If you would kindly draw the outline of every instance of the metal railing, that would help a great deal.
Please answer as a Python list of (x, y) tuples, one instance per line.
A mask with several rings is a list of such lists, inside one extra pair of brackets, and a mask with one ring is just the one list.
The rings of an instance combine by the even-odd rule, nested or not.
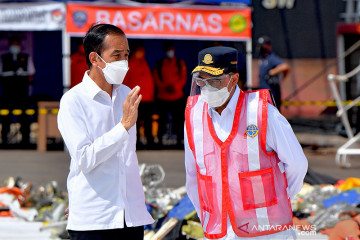
[(345, 9), (345, 13), (342, 13), (340, 16), (344, 19), (346, 23), (355, 23), (360, 22), (360, 0), (344, 0), (346, 3)]
[(360, 133), (354, 135), (348, 119), (347, 112), (348, 110), (357, 105), (360, 101), (360, 96), (348, 104), (344, 104), (340, 97), (338, 89), (335, 82), (346, 82), (350, 78), (354, 76), (360, 72), (360, 65), (348, 73), (343, 75), (337, 75), (329, 74), (328, 77), (329, 82), (337, 104), (338, 110), (336, 114), (339, 118), (340, 116), (345, 129), (349, 140), (339, 148), (338, 148), (335, 159), (336, 164), (342, 167), (346, 167), (347, 168), (351, 166), (350, 162), (348, 158), (349, 155), (360, 155), (360, 148), (355, 145), (360, 139)]

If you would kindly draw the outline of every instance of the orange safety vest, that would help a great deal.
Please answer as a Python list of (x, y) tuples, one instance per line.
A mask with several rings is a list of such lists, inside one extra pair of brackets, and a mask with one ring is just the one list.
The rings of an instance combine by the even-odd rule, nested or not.
[(292, 225), (292, 212), (288, 190), (287, 180), (284, 166), (275, 152), (267, 153), (266, 148), (266, 138), (268, 103), (271, 103), (268, 89), (246, 92), (241, 91), (237, 105), (232, 129), (228, 138), (223, 143), (217, 136), (208, 112), (208, 104), (196, 96), (188, 98), (185, 115), (189, 146), (193, 153), (196, 163), (199, 200), (201, 211), (200, 215), (205, 236), (209, 239), (217, 239), (225, 236), (227, 232), (227, 217), (229, 217), (232, 227), (238, 237), (252, 237), (266, 235), (290, 229)]

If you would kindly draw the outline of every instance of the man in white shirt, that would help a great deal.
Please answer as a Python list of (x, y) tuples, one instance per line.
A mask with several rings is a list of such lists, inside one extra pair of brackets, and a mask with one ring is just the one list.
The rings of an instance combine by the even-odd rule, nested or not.
[(290, 199), (301, 189), (307, 169), (307, 160), (289, 124), (272, 104), (270, 93), (266, 90), (243, 92), (237, 85), (239, 77), (237, 70), (237, 50), (229, 47), (212, 47), (200, 51), (198, 55), (198, 65), (193, 71), (192, 94), (188, 99), (185, 115), (185, 150), (186, 186), (188, 195), (194, 205), (202, 224), (206, 239), (296, 239), (295, 233), (293, 229)]
[(92, 27), (84, 38), (84, 45), (87, 64), (91, 69), (84, 74), (83, 81), (65, 93), (61, 100), (58, 118), (58, 127), (67, 146), (71, 157), (71, 163), (67, 183), (69, 198), (69, 214), (67, 228), (72, 240), (143, 239), (144, 230), (143, 225), (150, 224), (154, 221), (146, 209), (144, 193), (139, 173), (137, 156), (135, 152), (136, 140), (136, 130), (135, 125), (138, 113), (138, 106), (141, 100), (140, 88), (137, 86), (131, 90), (126, 86), (121, 84), (128, 69), (127, 63), (129, 52), (128, 41), (123, 31), (118, 27), (108, 24), (99, 24)]

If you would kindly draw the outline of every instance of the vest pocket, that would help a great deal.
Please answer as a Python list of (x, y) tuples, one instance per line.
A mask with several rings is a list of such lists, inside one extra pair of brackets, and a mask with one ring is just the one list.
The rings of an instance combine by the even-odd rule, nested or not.
[(258, 208), (267, 207), (277, 204), (277, 200), (274, 183), (273, 168), (269, 168), (255, 171), (240, 173), (238, 173), (241, 191), (242, 197), (243, 206), (244, 210), (249, 210)]
[(198, 181), (199, 187), (198, 185), (199, 192), (199, 196), (200, 206), (202, 210), (208, 212), (208, 213), (212, 213), (214, 212), (213, 199), (213, 187), (212, 178), (213, 177), (209, 176), (202, 175), (198, 173)]

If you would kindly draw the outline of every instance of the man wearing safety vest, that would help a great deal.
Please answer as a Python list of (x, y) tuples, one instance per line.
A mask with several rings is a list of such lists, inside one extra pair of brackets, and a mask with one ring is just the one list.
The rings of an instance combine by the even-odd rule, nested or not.
[(237, 85), (239, 75), (237, 71), (237, 50), (229, 47), (212, 47), (200, 51), (198, 55), (198, 65), (192, 72), (192, 84), (191, 95), (188, 99), (185, 114), (185, 146), (186, 186), (188, 195), (195, 207), (202, 224), (206, 239), (296, 239), (292, 221), (292, 212), (290, 200), (301, 189), (308, 165), (307, 160), (288, 122), (272, 104), (271, 97), (269, 90), (263, 90), (244, 92)]

